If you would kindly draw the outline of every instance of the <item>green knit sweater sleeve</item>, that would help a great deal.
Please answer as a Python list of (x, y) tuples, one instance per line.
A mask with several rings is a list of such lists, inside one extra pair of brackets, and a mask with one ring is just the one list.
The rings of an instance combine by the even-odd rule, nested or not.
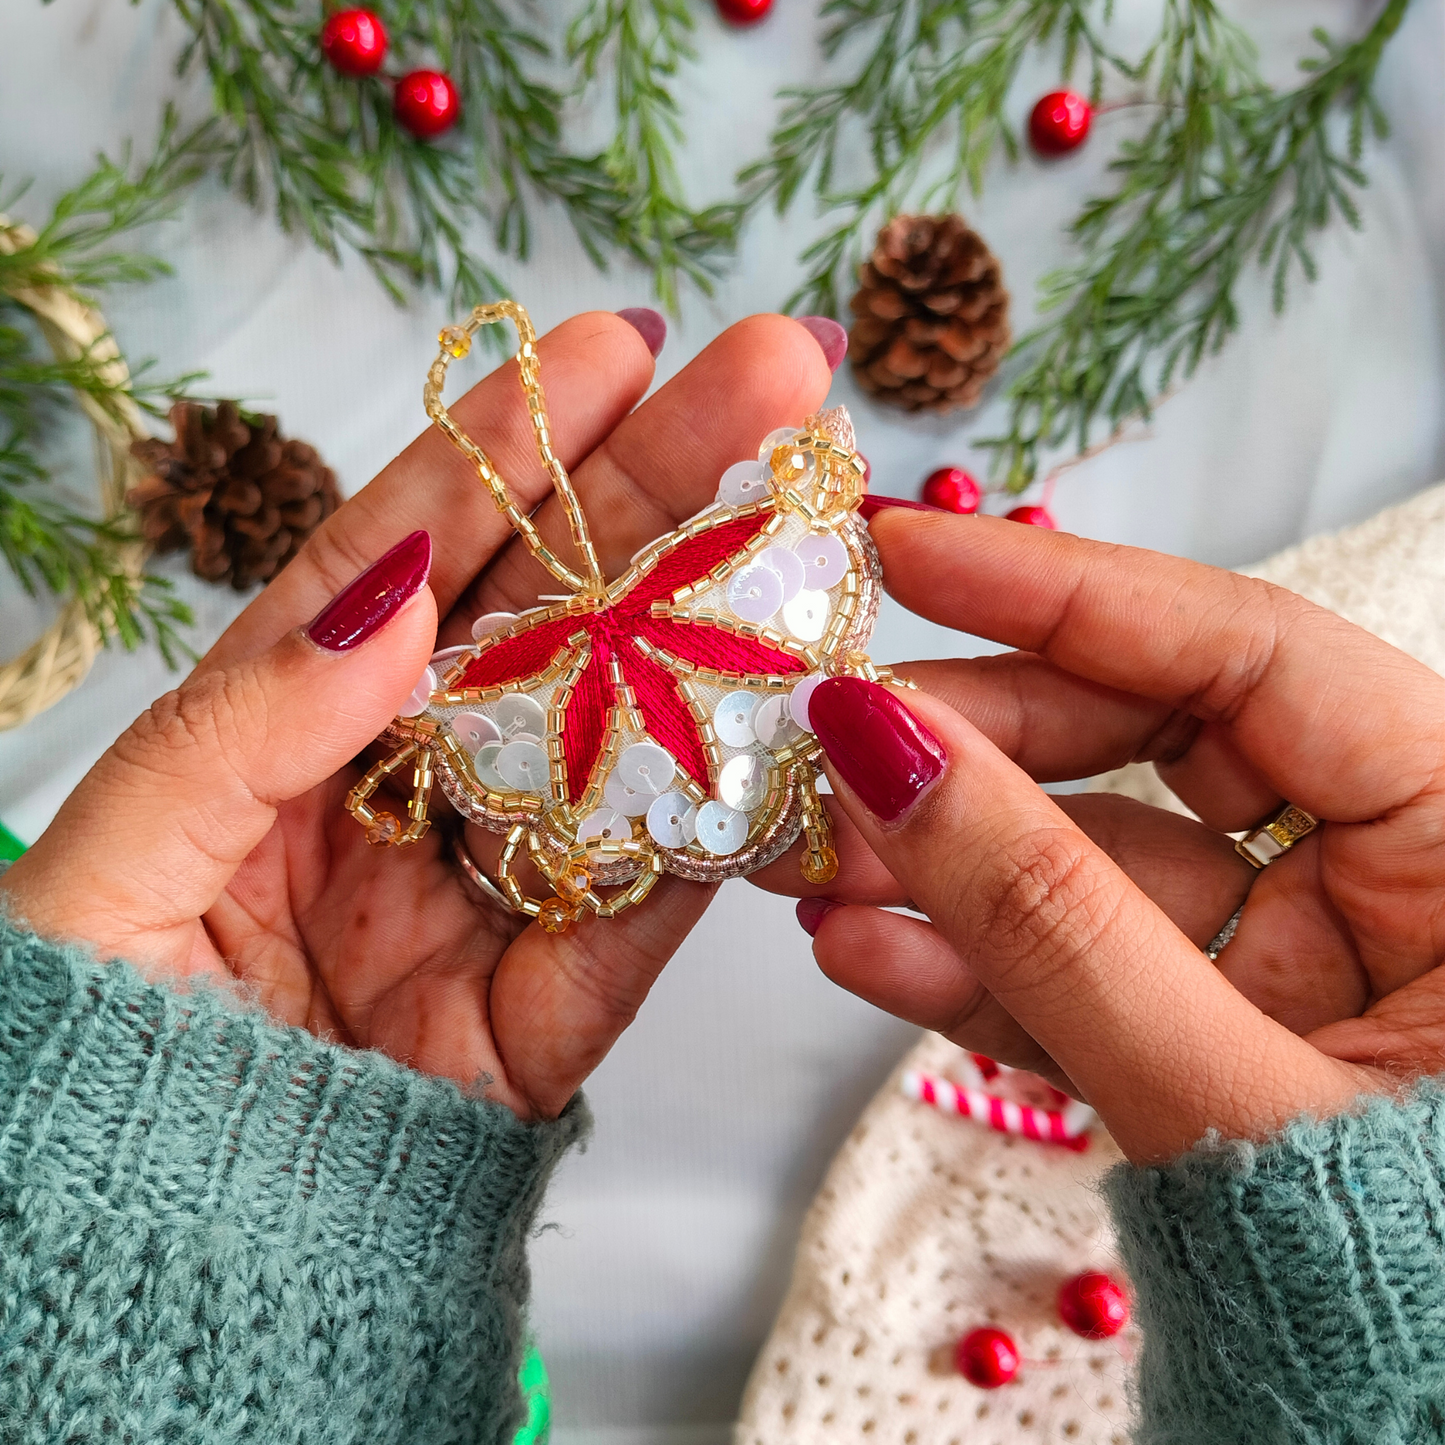
[(1322, 1122), (1297, 1121), (1264, 1145), (1208, 1143), (1167, 1168), (1116, 1168), (1105, 1183), (1134, 1287), (1144, 1343), (1140, 1360), (1137, 1445), (1294, 1445), (1411, 1445), (1445, 1440), (1445, 1087), (1429, 1080), (1401, 1100), (1373, 1099), (1351, 1114)]
[(6, 1445), (183, 1445), (507, 1442), (522, 1416), (516, 1381), (528, 1280), (525, 1247), (550, 1169), (586, 1125), (580, 1103), (554, 1123), (524, 1126), (508, 1111), (380, 1057), (326, 1044), (299, 1030), (280, 1028), (215, 990), (176, 991), (147, 983), (126, 963), (99, 964), (80, 949), (49, 943), (0, 919), (0, 1440)]

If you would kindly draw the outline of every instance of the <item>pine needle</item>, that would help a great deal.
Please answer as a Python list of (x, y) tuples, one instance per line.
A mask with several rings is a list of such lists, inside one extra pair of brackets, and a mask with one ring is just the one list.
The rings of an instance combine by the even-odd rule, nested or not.
[(595, 83), (611, 61), (616, 129), (604, 161), (626, 203), (620, 217), (619, 242), (653, 270), (656, 296), (669, 311), (677, 312), (679, 279), (685, 277), (709, 295), (724, 258), (734, 250), (743, 213), (736, 205), (719, 205), (698, 213), (688, 207), (673, 153), (683, 140), (679, 106), (672, 89), (680, 65), (697, 57), (691, 41), (694, 23), (686, 0), (587, 0), (567, 33), (568, 59), (580, 63), (583, 85)]

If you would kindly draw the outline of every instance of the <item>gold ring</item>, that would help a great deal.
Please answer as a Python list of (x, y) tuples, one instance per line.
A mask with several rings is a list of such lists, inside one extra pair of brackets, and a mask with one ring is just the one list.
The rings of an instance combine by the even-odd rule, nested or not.
[(518, 914), (519, 910), (514, 907), (505, 894), (477, 865), (466, 848), (461, 833), (453, 834), (451, 842), (453, 854), (462, 871), (489, 901), (499, 906), (509, 914)]
[(1261, 870), (1277, 859), (1319, 826), (1319, 820), (1293, 804), (1286, 804), (1280, 812), (1267, 822), (1255, 828), (1235, 843), (1235, 850), (1254, 867)]

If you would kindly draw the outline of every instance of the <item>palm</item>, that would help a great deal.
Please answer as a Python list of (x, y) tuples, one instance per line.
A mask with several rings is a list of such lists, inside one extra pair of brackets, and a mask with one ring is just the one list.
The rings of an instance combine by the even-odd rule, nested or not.
[(271, 1015), (356, 1047), (377, 1048), (422, 1070), (469, 1083), (485, 1072), (505, 1090), (516, 1089), (492, 1031), (491, 989), (506, 951), (523, 930), (519, 921), (468, 896), (436, 833), (401, 855), (371, 848), (340, 806), (352, 779), (339, 776), (282, 808), (274, 830), (248, 858), (205, 919), (217, 966), (224, 965), (255, 989)]

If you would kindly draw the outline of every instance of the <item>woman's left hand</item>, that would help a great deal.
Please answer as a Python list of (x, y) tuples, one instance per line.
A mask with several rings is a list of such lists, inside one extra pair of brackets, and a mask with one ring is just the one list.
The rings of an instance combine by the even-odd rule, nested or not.
[[(524, 1117), (554, 1117), (631, 1020), (657, 975), (704, 909), (712, 890), (671, 877), (659, 881), (644, 907), (551, 936), (486, 899), (458, 872), (442, 825), (404, 851), (372, 847), (342, 804), (361, 771), (352, 761), (398, 711), (436, 647), (466, 642), (478, 613), (527, 608), (556, 585), (523, 550), (468, 464), (432, 429), (338, 511), (229, 629), (188, 680), (139, 719), (100, 760), (32, 849), (0, 881), (15, 914), (41, 932), (90, 942), (104, 957), (127, 957), (158, 977), (211, 976), (244, 980), (273, 1018), (468, 1084), (485, 1077), (491, 1095)], [(761, 433), (812, 412), (826, 395), (830, 374), (818, 342), (798, 322), (763, 315), (734, 325), (640, 407), (654, 371), (643, 337), (618, 316), (595, 312), (569, 320), (539, 341), (556, 450), (572, 473), (606, 571), (618, 575), (637, 549), (707, 505), (725, 466), (754, 450)], [(567, 527), (538, 458), (515, 364), (508, 362), (453, 405), (453, 415), (494, 460), (551, 545), (567, 550)], [(468, 825), (467, 845), (482, 866), (500, 840)], [(376, 624), (361, 638), (358, 618)]]

